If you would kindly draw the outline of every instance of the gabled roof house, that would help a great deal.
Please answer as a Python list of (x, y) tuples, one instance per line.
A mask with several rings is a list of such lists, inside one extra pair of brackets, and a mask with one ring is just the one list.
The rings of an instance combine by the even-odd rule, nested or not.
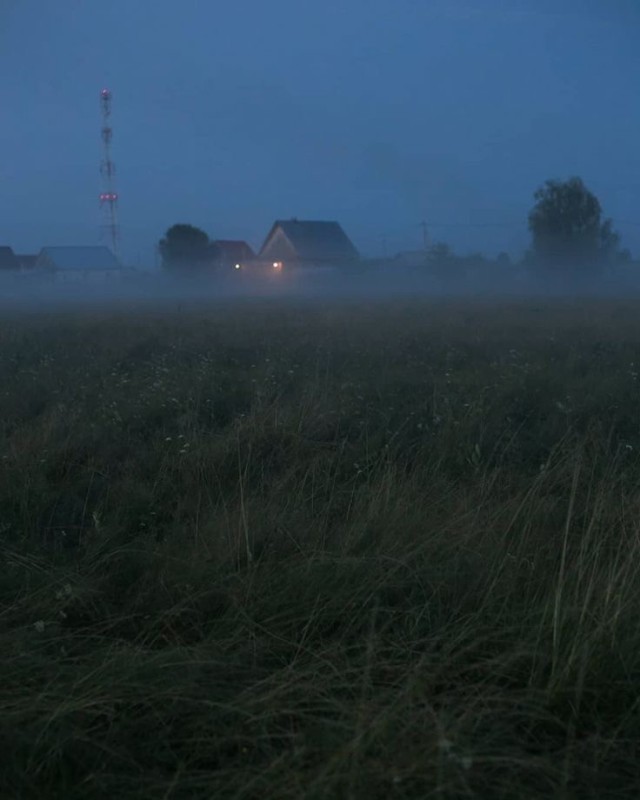
[(9, 270), (18, 270), (20, 265), (18, 260), (12, 248), (8, 246), (0, 246), (0, 271)]
[(340, 225), (334, 221), (302, 221), (294, 218), (290, 220), (279, 220), (274, 223), (259, 253), (259, 259), (287, 264), (316, 266), (343, 265), (354, 263), (359, 257), (358, 252)]
[(42, 248), (36, 260), (36, 269), (51, 272), (57, 280), (70, 281), (97, 280), (111, 280), (119, 278), (123, 271), (120, 264), (112, 252), (105, 246), (55, 246)]
[(251, 247), (244, 240), (215, 240), (211, 245), (214, 262), (223, 267), (232, 267), (236, 264), (241, 264), (255, 258), (255, 254)]
[(31, 271), (36, 267), (38, 255), (36, 254), (17, 254), (16, 257), (19, 263), (20, 271)]

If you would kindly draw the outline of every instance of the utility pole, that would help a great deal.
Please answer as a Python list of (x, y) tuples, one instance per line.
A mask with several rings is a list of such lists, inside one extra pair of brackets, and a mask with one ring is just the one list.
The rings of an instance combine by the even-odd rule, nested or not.
[(428, 229), (426, 221), (421, 221), (423, 222), (419, 224), (422, 229), (423, 237), (423, 243), (424, 259), (425, 265), (428, 265), (428, 252), (429, 246)]
[(424, 221), (419, 225), (422, 229), (423, 233), (423, 248), (426, 254), (428, 250), (428, 227), (426, 221)]
[(388, 257), (387, 236), (383, 234), (380, 237), (383, 254), (383, 256), (385, 259)]

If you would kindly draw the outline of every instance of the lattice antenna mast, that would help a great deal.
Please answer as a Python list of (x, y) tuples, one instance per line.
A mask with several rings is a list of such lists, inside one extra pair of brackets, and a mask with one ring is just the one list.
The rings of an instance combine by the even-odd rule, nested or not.
[(115, 189), (115, 165), (111, 157), (111, 146), (113, 133), (110, 122), (112, 98), (112, 94), (109, 89), (105, 88), (100, 91), (100, 99), (103, 123), (101, 132), (103, 145), (103, 158), (100, 169), (103, 180), (103, 190), (100, 196), (100, 205), (103, 209), (105, 218), (104, 227), (109, 236), (114, 255), (120, 260), (119, 243), (119, 232), (117, 218), (118, 195)]

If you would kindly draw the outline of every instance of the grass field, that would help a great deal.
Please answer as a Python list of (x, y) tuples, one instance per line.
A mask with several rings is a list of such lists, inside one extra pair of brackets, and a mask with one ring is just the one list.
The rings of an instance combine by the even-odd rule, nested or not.
[(0, 324), (0, 798), (22, 800), (253, 798), (638, 798), (640, 786), (640, 303), (595, 301), (327, 303), (260, 301), (176, 309), (126, 308), (6, 316)]

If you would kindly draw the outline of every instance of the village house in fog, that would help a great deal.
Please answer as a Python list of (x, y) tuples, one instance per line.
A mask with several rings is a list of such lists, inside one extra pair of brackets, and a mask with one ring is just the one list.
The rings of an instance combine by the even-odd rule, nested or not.
[(0, 271), (5, 272), (18, 271), (20, 266), (18, 259), (11, 247), (7, 246), (0, 246)]
[(21, 272), (30, 272), (34, 270), (36, 266), (37, 262), (38, 256), (37, 254), (17, 254), (16, 257), (19, 263), (19, 268)]
[(333, 221), (303, 221), (294, 218), (290, 220), (279, 220), (274, 223), (259, 253), (260, 260), (291, 266), (310, 266), (314, 267), (335, 266), (346, 266), (357, 262), (359, 258), (358, 252), (340, 225)]
[(255, 258), (255, 253), (246, 241), (238, 240), (216, 240), (211, 243), (212, 256), (214, 265), (223, 269), (232, 268), (237, 265), (241, 265)]
[(61, 247), (44, 247), (36, 258), (34, 272), (51, 278), (57, 282), (89, 282), (96, 283), (117, 281), (122, 277), (123, 269), (113, 253), (105, 246), (63, 246)]
[(0, 246), (0, 272), (15, 274), (23, 272), (28, 272), (36, 267), (37, 255), (15, 254), (12, 248), (8, 246)]

